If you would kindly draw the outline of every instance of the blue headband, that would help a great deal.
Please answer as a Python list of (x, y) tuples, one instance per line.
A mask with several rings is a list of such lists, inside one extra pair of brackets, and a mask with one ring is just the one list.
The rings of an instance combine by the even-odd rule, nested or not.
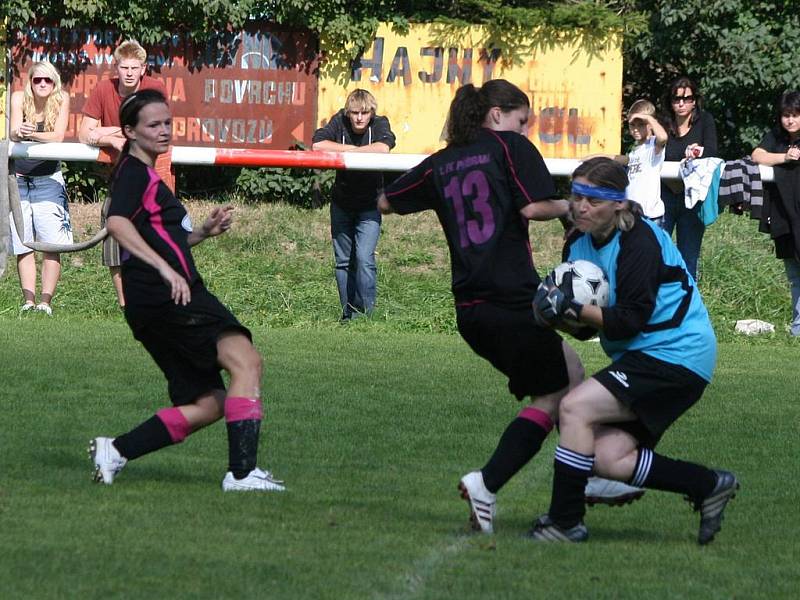
[(573, 182), (572, 185), (572, 192), (577, 195), (621, 202), (626, 201), (625, 192), (610, 188), (590, 185)]

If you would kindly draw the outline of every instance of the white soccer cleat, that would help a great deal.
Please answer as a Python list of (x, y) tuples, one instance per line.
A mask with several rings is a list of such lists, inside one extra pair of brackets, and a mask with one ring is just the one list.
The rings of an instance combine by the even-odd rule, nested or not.
[(468, 502), (470, 507), (470, 519), (473, 530), (489, 534), (493, 533), (493, 522), (496, 512), (496, 494), (492, 493), (486, 488), (481, 471), (473, 471), (462, 477), (458, 486), (462, 498)]
[(39, 303), (35, 308), (36, 311), (45, 313), (48, 316), (52, 316), (52, 309), (50, 305), (46, 303)]
[(113, 445), (114, 438), (101, 437), (91, 439), (88, 451), (91, 459), (95, 467), (94, 478), (94, 482), (102, 482), (107, 485), (111, 485), (116, 475), (120, 472), (127, 462), (127, 459), (122, 456)]
[(236, 479), (231, 471), (227, 472), (222, 482), (222, 487), (223, 491), (285, 491), (284, 481), (274, 478), (271, 472), (262, 470), (257, 467), (242, 479)]
[(641, 498), (644, 494), (645, 490), (641, 488), (632, 486), (619, 481), (611, 480), (598, 477), (590, 477), (585, 488), (585, 501), (588, 506), (593, 506), (597, 504), (602, 504), (610, 506), (623, 506)]

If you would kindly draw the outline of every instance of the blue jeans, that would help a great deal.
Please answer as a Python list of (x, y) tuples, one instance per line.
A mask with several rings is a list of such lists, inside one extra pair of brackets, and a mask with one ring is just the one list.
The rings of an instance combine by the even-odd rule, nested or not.
[(800, 336), (800, 261), (793, 259), (784, 259), (784, 264), (787, 277), (790, 284), (792, 303), (792, 319), (790, 327), (790, 332), (792, 336)]
[(661, 196), (665, 206), (665, 210), (662, 227), (670, 236), (676, 229), (676, 239), (678, 249), (683, 258), (689, 272), (696, 281), (697, 278), (697, 268), (705, 226), (699, 216), (700, 203), (691, 209), (685, 207), (683, 190), (676, 193), (662, 183), (661, 190)]
[(381, 215), (377, 209), (360, 212), (352, 212), (344, 210), (336, 204), (331, 203), (331, 232), (334, 254), (336, 279), (342, 311), (342, 319), (347, 320), (359, 313), (370, 314), (374, 307), (376, 299), (376, 291), (377, 269), (375, 257), (375, 251), (380, 233)]

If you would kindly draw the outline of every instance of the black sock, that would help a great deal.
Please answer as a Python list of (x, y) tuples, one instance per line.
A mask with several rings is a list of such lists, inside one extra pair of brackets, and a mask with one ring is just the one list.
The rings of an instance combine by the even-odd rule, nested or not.
[(594, 455), (584, 455), (565, 448), (559, 445), (556, 449), (554, 464), (554, 477), (549, 516), (555, 523), (564, 529), (568, 529), (576, 525), (582, 520), (585, 513), (585, 488), (594, 464)]
[(490, 492), (495, 493), (537, 454), (549, 432), (540, 425), (528, 419), (517, 417), (508, 426), (502, 435), (493, 454), (485, 466), (481, 469), (485, 485)]
[(640, 448), (637, 459), (636, 467), (631, 481), (632, 485), (654, 489), (684, 494), (696, 501), (701, 500), (709, 495), (715, 486), (717, 479), (716, 474), (706, 467), (693, 463), (672, 459), (658, 454), (647, 448)]
[(163, 421), (157, 416), (153, 416), (130, 431), (116, 438), (113, 443), (114, 446), (122, 456), (129, 460), (133, 460), (147, 454), (173, 444), (172, 439)]
[(227, 422), (229, 453), (229, 469), (237, 480), (245, 477), (256, 467), (259, 436), (261, 420), (255, 419), (246, 419), (231, 422)]

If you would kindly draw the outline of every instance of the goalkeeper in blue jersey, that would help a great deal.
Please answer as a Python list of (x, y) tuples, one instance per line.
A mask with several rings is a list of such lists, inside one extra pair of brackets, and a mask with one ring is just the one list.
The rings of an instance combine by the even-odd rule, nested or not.
[(591, 473), (637, 486), (679, 493), (689, 498), (701, 515), (698, 543), (710, 543), (720, 528), (724, 509), (740, 485), (732, 473), (668, 458), (653, 451), (666, 429), (700, 399), (713, 374), (716, 361), (716, 340), (708, 315), (695, 283), (676, 247), (660, 228), (642, 217), (639, 205), (624, 198), (628, 180), (624, 167), (607, 158), (595, 158), (581, 164), (573, 174), (571, 212), (577, 232), (567, 241), (563, 258), (571, 260), (585, 259), (602, 267), (610, 283), (609, 304), (604, 308), (576, 303), (569, 290), (560, 290), (549, 276), (542, 282), (534, 298), (534, 314), (541, 324), (560, 327), (565, 319), (578, 322), (587, 336), (599, 330), (602, 347), (613, 362), (563, 397), (559, 410), (560, 439), (555, 454), (553, 491), (549, 512), (534, 523), (529, 535), (537, 540), (584, 541), (589, 537), (584, 522), (584, 486)]

